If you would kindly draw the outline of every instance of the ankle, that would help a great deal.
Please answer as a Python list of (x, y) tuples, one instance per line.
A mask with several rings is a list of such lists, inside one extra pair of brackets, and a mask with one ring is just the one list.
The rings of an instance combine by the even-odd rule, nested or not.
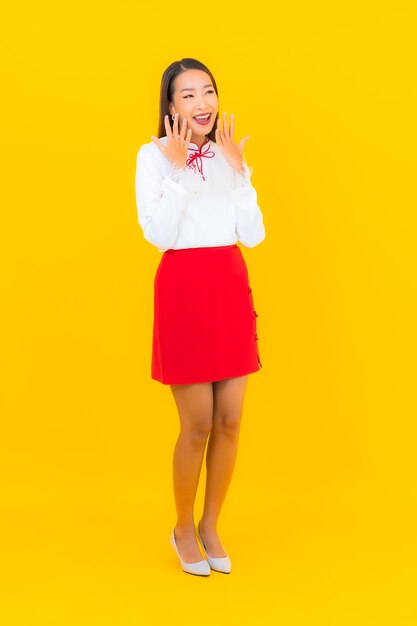
[(195, 534), (195, 527), (194, 522), (190, 523), (177, 523), (175, 527), (175, 532), (176, 536), (185, 536), (190, 535), (194, 536)]
[(200, 521), (200, 527), (203, 531), (208, 532), (212, 532), (217, 533), (217, 520), (204, 520), (204, 518), (203, 517)]

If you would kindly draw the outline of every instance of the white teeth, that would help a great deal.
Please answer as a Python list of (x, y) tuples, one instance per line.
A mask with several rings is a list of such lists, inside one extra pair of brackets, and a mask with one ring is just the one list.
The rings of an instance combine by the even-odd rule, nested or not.
[(209, 114), (208, 114), (204, 116), (195, 116), (196, 119), (200, 119), (204, 120), (205, 119), (209, 119), (207, 118), (211, 115)]

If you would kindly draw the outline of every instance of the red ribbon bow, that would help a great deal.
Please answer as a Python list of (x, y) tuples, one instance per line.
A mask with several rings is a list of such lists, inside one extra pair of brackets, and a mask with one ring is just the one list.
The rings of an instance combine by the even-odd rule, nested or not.
[[(202, 161), (202, 157), (211, 158), (215, 156), (215, 151), (209, 151), (210, 145), (210, 141), (209, 141), (201, 147), (201, 152), (197, 146), (197, 148), (191, 147), (189, 144), (189, 149), (193, 154), (190, 155), (186, 163), (189, 166), (195, 169), (197, 164), (198, 171), (200, 172), (204, 181), (205, 179), (203, 172)], [(193, 162), (196, 161), (196, 163)]]

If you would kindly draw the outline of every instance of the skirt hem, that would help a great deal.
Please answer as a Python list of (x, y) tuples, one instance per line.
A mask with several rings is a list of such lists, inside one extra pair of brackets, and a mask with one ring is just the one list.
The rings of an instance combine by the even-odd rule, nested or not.
[(239, 377), (255, 373), (261, 370), (262, 366), (260, 363), (258, 369), (242, 372), (244, 373), (233, 374), (209, 380), (200, 380), (188, 382), (168, 380), (166, 379), (161, 379), (151, 375), (152, 379), (165, 385), (178, 384), (199, 384), (209, 382), (216, 382), (227, 379), (232, 378)]

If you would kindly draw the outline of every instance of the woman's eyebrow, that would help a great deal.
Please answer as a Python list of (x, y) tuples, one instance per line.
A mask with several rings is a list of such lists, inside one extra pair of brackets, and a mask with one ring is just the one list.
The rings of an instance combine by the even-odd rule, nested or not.
[[(180, 90), (180, 94), (183, 91), (187, 90), (191, 91), (195, 91), (197, 89), (193, 88), (184, 88)], [(202, 87), (203, 88), (207, 88), (205, 87), (214, 86), (211, 84), (207, 84)]]

